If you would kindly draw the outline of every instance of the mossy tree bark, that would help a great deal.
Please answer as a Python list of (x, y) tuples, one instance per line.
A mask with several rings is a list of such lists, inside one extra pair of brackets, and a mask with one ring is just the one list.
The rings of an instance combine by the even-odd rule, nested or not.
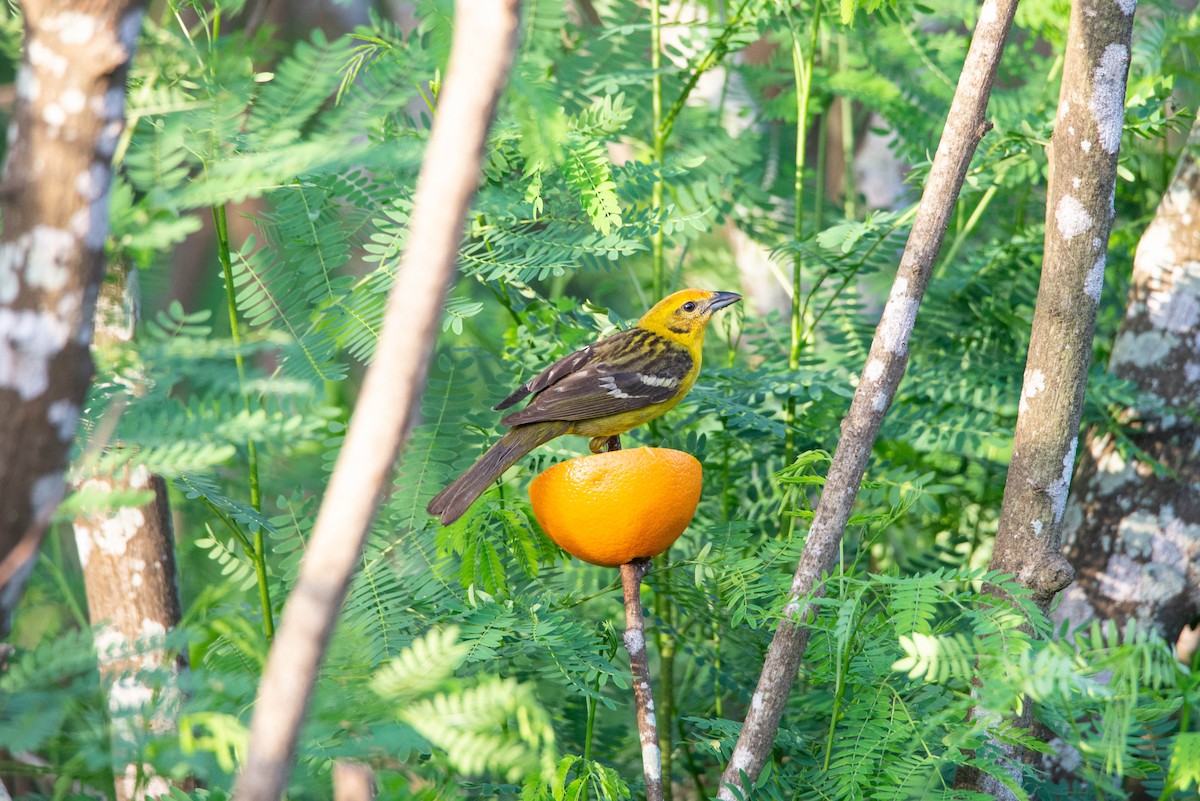
[[(1135, 0), (1072, 4), (1057, 120), (1049, 148), (1049, 177), (1043, 264), (1014, 436), (1014, 443), (990, 569), (1013, 574), (1044, 610), (1071, 579), (1074, 571), (1060, 552), (1061, 533), (1075, 457), (1114, 207), (1116, 169), (1124, 117), (1124, 105)], [(981, 791), (1001, 800), (1016, 797), (1003, 782), (974, 768), (961, 768), (954, 786)], [(1020, 782), (1022, 761), (1030, 756), (999, 738), (989, 744), (1013, 782)], [(1027, 729), (1032, 723), (1032, 707), (1024, 703), (1021, 715), (1000, 720), (996, 710), (976, 710), (976, 716), (996, 716), (998, 729), (1012, 725)]]
[(4, 636), (33, 564), (46, 527), (66, 488), (64, 476), (82, 402), (93, 372), (89, 351), (95, 305), (104, 271), (112, 155), (123, 129), (124, 83), (144, 9), (141, 0), (24, 0), (24, 50), (16, 81), (16, 105), (8, 133), (9, 150), (0, 187), (0, 387), (0, 636)]

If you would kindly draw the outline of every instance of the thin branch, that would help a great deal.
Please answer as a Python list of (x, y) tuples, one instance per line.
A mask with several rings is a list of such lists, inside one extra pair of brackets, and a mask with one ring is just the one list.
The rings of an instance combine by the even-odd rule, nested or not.
[(297, 583), (286, 604), (278, 633), (270, 650), (250, 728), (250, 748), (233, 796), (241, 801), (276, 801), (283, 792), (320, 664), (368, 530), (397, 455), (413, 421), (448, 284), (452, 277), (465, 216), (479, 180), (479, 167), (487, 131), (511, 65), (517, 34), (519, 0), (458, 0), (449, 65), (429, 145), (417, 185), (410, 237), (390, 298), (375, 359), (369, 369), (305, 554)]
[(743, 728), (724, 774), (717, 798), (727, 801), (746, 796), (762, 770), (773, 743), (810, 631), (804, 624), (816, 611), (807, 601), (825, 592), (821, 578), (831, 570), (881, 423), (907, 367), (908, 343), (919, 307), (972, 155), (990, 126), (985, 117), (987, 103), (1018, 0), (988, 0), (983, 5), (911, 233), (849, 411), (843, 423), (842, 433), (783, 611), (783, 617), (770, 646)]
[(645, 630), (640, 591), (641, 582), (651, 564), (648, 560), (641, 560), (622, 565), (620, 569), (622, 581), (626, 618), (626, 630), (624, 636), (624, 643), (629, 656), (635, 696), (638, 729), (643, 761), (647, 801), (664, 801), (659, 738), (656, 721), (645, 637)]

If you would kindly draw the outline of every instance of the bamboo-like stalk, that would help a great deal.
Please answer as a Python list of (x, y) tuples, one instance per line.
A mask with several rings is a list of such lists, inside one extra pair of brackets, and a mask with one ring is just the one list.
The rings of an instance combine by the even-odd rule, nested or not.
[(645, 638), (645, 627), (641, 601), (640, 586), (650, 564), (649, 560), (637, 560), (620, 566), (625, 608), (626, 624), (624, 642), (630, 661), (637, 714), (637, 721), (643, 761), (647, 801), (663, 801), (663, 783), (659, 742)]
[[(788, 21), (792, 39), (792, 63), (797, 95), (797, 118), (795, 167), (793, 184), (794, 196), (792, 283), (789, 365), (789, 370), (798, 371), (801, 351), (806, 334), (803, 330), (802, 307), (802, 283), (804, 262), (800, 244), (804, 232), (803, 219), (803, 199), (805, 159), (807, 146), (808, 108), (812, 87), (812, 75), (820, 27), (822, 0), (817, 0), (814, 9), (808, 52), (802, 52), (799, 32), (789, 12)], [(796, 404), (794, 396), (789, 396), (786, 402), (785, 415), (785, 464), (790, 464), (794, 456), (794, 425)]]
[[(243, 400), (243, 407), (248, 417), (252, 412), (252, 405), (246, 387), (246, 377), (233, 277), (226, 211), (224, 205), (212, 206), (212, 211), (218, 247), (218, 255), (225, 283), (227, 308), (229, 317), (240, 394)], [(255, 570), (260, 605), (262, 609), (263, 619), (262, 625), (265, 638), (269, 642), (274, 639), (275, 630), (270, 591), (267, 578), (264, 534), (260, 525), (254, 532), (249, 553)], [(262, 511), (256, 443), (247, 438), (247, 453), (249, 490), (251, 505), (258, 513)]]

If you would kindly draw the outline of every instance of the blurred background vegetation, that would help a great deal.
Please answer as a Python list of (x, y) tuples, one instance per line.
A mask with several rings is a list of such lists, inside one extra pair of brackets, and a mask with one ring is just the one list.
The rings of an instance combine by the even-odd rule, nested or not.
[[(427, 500), (497, 436), (496, 402), (550, 361), (630, 323), (664, 293), (687, 286), (743, 292), (748, 300), (714, 322), (699, 383), (681, 407), (625, 440), (687, 449), (705, 464), (705, 493), (695, 522), (646, 580), (665, 768), (680, 799), (714, 795), (803, 542), (806, 521), (861, 368), (959, 72), (979, 4), (957, 0), (780, 4), (766, 0), (672, 3), (657, 13), (628, 0), (526, 3), (518, 62), (495, 124), (420, 418), (372, 534), (328, 659), (293, 777), (292, 798), (328, 798), (331, 761), (348, 757), (373, 766), (384, 798), (500, 797), (623, 798), (640, 794), (640, 752), (617, 630), (622, 616), (617, 572), (570, 561), (537, 530), (523, 487), (542, 466), (584, 451), (584, 440), (558, 440), (540, 449), (457, 523), (441, 530), (423, 511)], [(112, 199), (111, 263), (140, 280), (144, 320), (134, 341), (103, 350), (77, 453), (80, 466), (142, 465), (170, 479), (186, 618), (171, 640), (192, 657), (179, 733), (145, 737), (144, 756), (162, 775), (199, 777), (195, 798), (226, 797), (267, 646), (263, 624), (285, 601), (391, 288), (449, 43), (454, 8), (444, 0), (327, 6), (279, 0), (274, 4), (155, 2), (147, 16), (134, 68)], [(1020, 7), (990, 106), (991, 131), (975, 158), (914, 333), (909, 371), (888, 417), (773, 757), (757, 791), (766, 798), (948, 798), (956, 764), (994, 768), (967, 713), (973, 676), (988, 677), (984, 705), (1001, 712), (1030, 697), (1061, 742), (1079, 749), (1076, 770), (1098, 798), (1194, 798), (1200, 765), (1195, 677), (1148, 632), (1086, 631), (1079, 641), (1033, 642), (1006, 605), (980, 589), (999, 511), (1040, 264), (1049, 137), (1054, 121), (1069, 4), (1055, 0)], [(101, 693), (69, 518), (88, 499), (77, 496), (48, 540), (9, 640), (18, 648), (0, 682), (0, 748), (44, 760), (6, 762), (0, 772), (30, 774), (40, 795), (111, 792), (107, 705)], [(1116, 432), (1136, 393), (1104, 371), (1130, 273), (1133, 249), (1164, 190), (1199, 98), (1200, 17), (1185, 4), (1145, 0), (1138, 10), (1112, 235), (1085, 424)], [(1078, 797), (1052, 777), (1030, 772), (1021, 791), (1037, 798)], [(249, 541), (263, 531), (271, 606), (263, 610)], [(20, 20), (10, 8), (0, 52), (9, 81), (19, 51)], [(1017, 592), (1015, 603), (1047, 634), (1049, 624)], [(936, 661), (919, 644), (929, 636), (944, 643)], [(259, 509), (251, 502), (250, 471), (262, 482)]]

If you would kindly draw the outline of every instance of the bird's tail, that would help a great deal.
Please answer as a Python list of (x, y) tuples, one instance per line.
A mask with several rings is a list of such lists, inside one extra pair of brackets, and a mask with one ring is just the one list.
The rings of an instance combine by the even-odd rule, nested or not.
[(510, 430), (485, 453), (475, 464), (432, 499), (426, 508), (429, 513), (440, 517), (443, 525), (448, 525), (461, 517), (470, 506), (487, 488), (495, 480), (522, 457), (535, 448), (569, 431), (571, 423), (554, 421), (517, 426)]

